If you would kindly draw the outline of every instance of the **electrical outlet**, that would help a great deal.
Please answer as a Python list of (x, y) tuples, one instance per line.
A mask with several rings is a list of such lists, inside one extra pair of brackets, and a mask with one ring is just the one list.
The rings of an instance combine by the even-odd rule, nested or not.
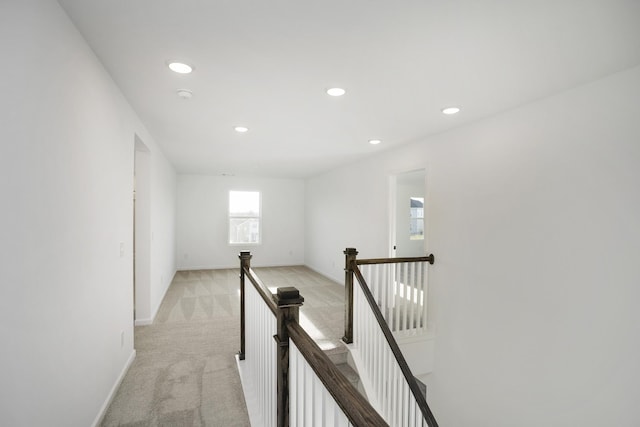
[(120, 242), (119, 251), (120, 249), (120, 257), (124, 257), (124, 253), (125, 251), (124, 246), (124, 242)]

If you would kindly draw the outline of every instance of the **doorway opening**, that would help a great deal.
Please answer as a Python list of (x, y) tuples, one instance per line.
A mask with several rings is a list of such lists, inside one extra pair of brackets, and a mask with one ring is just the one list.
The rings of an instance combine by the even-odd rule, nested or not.
[(425, 256), (426, 246), (425, 206), (426, 196), (426, 173), (424, 169), (420, 169), (401, 173), (391, 176), (390, 183), (390, 257), (414, 257)]

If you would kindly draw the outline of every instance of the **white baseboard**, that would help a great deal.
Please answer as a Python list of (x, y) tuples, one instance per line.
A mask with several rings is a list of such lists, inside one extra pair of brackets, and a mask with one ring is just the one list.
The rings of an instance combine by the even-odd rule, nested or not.
[(159, 310), (161, 304), (167, 291), (168, 291), (168, 286), (166, 290), (165, 288), (165, 294), (160, 300), (160, 302), (154, 310), (150, 318), (136, 319), (134, 323), (135, 326), (142, 326), (151, 325), (155, 319)]
[(218, 264), (204, 265), (196, 266), (178, 267), (177, 271), (180, 272), (196, 271), (203, 270), (208, 270), (231, 269), (239, 269), (239, 263), (233, 266)]
[(93, 427), (97, 427), (101, 424), (112, 401), (118, 389), (136, 356), (136, 351), (134, 348), (133, 350), (120, 374), (116, 380), (100, 410), (91, 426)]
[[(203, 270), (209, 270), (232, 269), (240, 269), (239, 261), (237, 264), (231, 265), (216, 264), (195, 266), (184, 266), (178, 267), (177, 271), (180, 272), (196, 271)], [(275, 267), (284, 267), (301, 266), (305, 264), (301, 263), (297, 263), (272, 263), (268, 264), (252, 263), (251, 266), (252, 268)]]
[(164, 293), (158, 304), (155, 308), (150, 318), (139, 319), (135, 319), (134, 324), (136, 326), (142, 326), (151, 325), (155, 319), (164, 298), (175, 277), (177, 270), (175, 270), (168, 284), (164, 290)]
[(321, 270), (307, 264), (303, 265), (311, 270), (327, 279), (340, 285), (344, 286), (344, 276), (343, 276), (339, 278), (332, 277), (332, 276), (322, 271)]

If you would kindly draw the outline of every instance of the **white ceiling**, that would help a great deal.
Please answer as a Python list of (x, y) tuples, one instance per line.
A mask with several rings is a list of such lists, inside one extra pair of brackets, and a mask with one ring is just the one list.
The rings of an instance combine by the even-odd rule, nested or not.
[[(393, 0), (59, 0), (178, 172), (293, 177), (310, 176), (367, 155), (407, 143), (591, 81), (640, 63), (640, 0), (535, 0), (525, 1)], [(176, 75), (165, 66), (167, 60), (181, 60), (196, 66), (191, 75)], [(333, 86), (343, 87), (349, 92), (342, 98), (330, 98), (324, 91)], [(457, 116), (443, 116), (440, 109), (453, 104), (463, 109)], [(177, 89), (193, 90), (194, 97), (187, 101), (176, 96)], [(237, 125), (249, 126), (250, 132), (238, 135), (233, 128)], [(379, 146), (367, 144), (368, 139), (383, 139)]]

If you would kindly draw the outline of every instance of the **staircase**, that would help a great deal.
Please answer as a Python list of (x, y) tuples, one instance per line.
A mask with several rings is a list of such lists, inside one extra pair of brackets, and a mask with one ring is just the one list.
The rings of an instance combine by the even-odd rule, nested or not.
[[(356, 260), (357, 250), (346, 248), (345, 287), (303, 267), (256, 268), (254, 273), (249, 264), (251, 253), (241, 252), (241, 288), (244, 289), (244, 275), (248, 277), (255, 288), (247, 314), (252, 320), (252, 331), (263, 330), (251, 338), (252, 348), (247, 350), (261, 366), (252, 368), (253, 375), (265, 371), (274, 372), (261, 377), (263, 419), (274, 420), (276, 402), (271, 399), (277, 377), (279, 390), (282, 381), (284, 394), (278, 393), (278, 424), (289, 425), (289, 421), (279, 418), (290, 413), (292, 425), (305, 425), (308, 419), (329, 410), (332, 422), (323, 425), (427, 426), (438, 427), (426, 401), (426, 387), (414, 377), (394, 335), (416, 342), (416, 336), (424, 336), (427, 331), (426, 302), (426, 263), (433, 263), (433, 256), (408, 259), (374, 259)], [(245, 341), (243, 320), (240, 360), (244, 360)], [(273, 352), (273, 331), (277, 331), (277, 356)], [(241, 318), (245, 319), (243, 301)], [(315, 408), (326, 403), (333, 406)], [(277, 376), (272, 367), (278, 366)]]
[(360, 379), (357, 369), (349, 351), (343, 343), (340, 343), (340, 346), (334, 349), (329, 350), (325, 350), (325, 353), (329, 358), (344, 375), (349, 381), (360, 393), (363, 397), (368, 398)]
[[(324, 351), (329, 358), (357, 390), (361, 393), (363, 397), (367, 398), (367, 395), (352, 357), (349, 352), (349, 351), (345, 345), (341, 343), (340, 346), (334, 349)], [(427, 396), (427, 389), (426, 384), (416, 377), (415, 378), (416, 382), (417, 382), (422, 394), (426, 398)]]

